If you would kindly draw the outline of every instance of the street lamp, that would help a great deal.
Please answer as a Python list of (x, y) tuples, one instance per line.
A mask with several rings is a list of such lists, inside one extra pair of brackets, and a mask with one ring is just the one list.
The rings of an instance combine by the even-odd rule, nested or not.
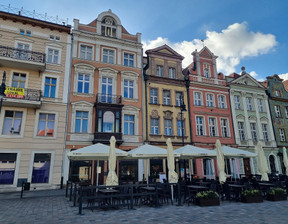
[[(188, 111), (186, 109), (186, 105), (184, 103), (184, 97), (181, 93), (180, 98), (180, 103), (181, 119), (181, 126), (182, 142), (183, 147), (184, 145), (184, 129), (183, 116), (183, 112), (184, 112)], [(186, 162), (184, 158), (184, 179), (186, 182)]]
[(4, 70), (3, 75), (2, 82), (0, 88), (0, 113), (1, 111), (3, 98), (7, 95), (5, 95), (6, 84), (5, 86), (6, 77), (6, 73)]

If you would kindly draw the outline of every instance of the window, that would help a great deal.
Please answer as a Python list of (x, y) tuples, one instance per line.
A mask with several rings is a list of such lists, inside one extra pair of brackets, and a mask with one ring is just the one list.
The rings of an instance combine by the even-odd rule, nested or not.
[(236, 95), (234, 97), (235, 109), (241, 109), (241, 107), (240, 96)]
[(27, 36), (31, 36), (31, 31), (30, 30), (26, 30), (26, 34)]
[(13, 73), (12, 83), (12, 87), (23, 88), (25, 88), (26, 76), (26, 74), (17, 73)]
[(0, 185), (5, 184), (13, 184), (16, 166), (17, 153), (0, 153)]
[(104, 49), (103, 50), (103, 62), (105, 63), (114, 64), (114, 50)]
[(264, 112), (263, 101), (262, 99), (257, 99), (258, 108), (259, 112)]
[(280, 141), (282, 142), (286, 141), (284, 129), (279, 129)]
[(124, 134), (127, 135), (134, 135), (134, 126), (135, 122), (134, 115), (124, 115)]
[(250, 123), (251, 134), (252, 138), (253, 141), (257, 141), (257, 134), (256, 127), (256, 123)]
[(169, 78), (174, 79), (175, 79), (176, 75), (176, 71), (175, 68), (169, 67)]
[(88, 112), (84, 111), (76, 111), (75, 126), (75, 132), (78, 133), (87, 133), (88, 123)]
[(225, 96), (221, 95), (218, 95), (218, 107), (224, 109), (222, 108), (226, 108)]
[(170, 91), (168, 90), (164, 90), (163, 93), (163, 104), (166, 105), (170, 105)]
[(90, 79), (90, 75), (84, 74), (79, 73), (78, 75), (77, 88), (77, 92), (80, 93), (89, 93)]
[[(182, 132), (184, 136), (185, 135), (185, 131), (184, 122), (185, 121), (177, 120), (177, 132), (178, 136), (182, 136)], [(183, 124), (183, 128), (182, 127)], [(182, 131), (183, 130), (183, 133)]]
[(124, 66), (134, 67), (134, 54), (124, 53)]
[(80, 58), (86, 60), (92, 60), (92, 48), (93, 50), (92, 46), (82, 45), (80, 47)]
[(262, 130), (265, 143), (266, 142), (268, 142), (269, 141), (268, 132), (267, 124), (262, 124)]
[(250, 97), (246, 97), (246, 101), (247, 109), (248, 111), (252, 111), (253, 107), (252, 109), (252, 98)]
[(101, 32), (102, 35), (112, 37), (116, 37), (116, 24), (113, 18), (109, 17), (105, 17), (102, 21)]
[(150, 91), (150, 103), (153, 104), (158, 104), (158, 90), (155, 88), (151, 88)]
[(15, 53), (15, 57), (21, 59), (26, 60), (28, 59), (28, 55), (29, 55), (27, 51), (29, 51), (30, 47), (29, 48), (29, 44), (21, 43), (17, 43), (17, 48), (19, 49), (19, 53), (17, 50)]
[(34, 159), (32, 175), (32, 183), (47, 183), (49, 182), (49, 178), (51, 158), (51, 154), (49, 153), (35, 153), (34, 155)]
[(113, 112), (109, 111), (102, 112), (104, 111), (102, 110), (98, 110), (97, 116), (98, 122), (98, 126), (97, 128), (98, 132), (104, 132), (108, 133), (115, 132), (117, 133), (120, 132), (120, 112), (118, 111), (115, 112), (115, 115)]
[(244, 124), (244, 122), (239, 121), (238, 124), (238, 129), (239, 133), (240, 141), (244, 141), (245, 139)]
[(221, 118), (220, 120), (221, 126), (222, 137), (230, 137), (229, 129), (228, 120), (229, 119), (225, 119)]
[(49, 48), (48, 51), (47, 62), (49, 63), (56, 64), (60, 64), (59, 59), (59, 50)]
[(182, 102), (183, 93), (181, 92), (176, 92), (176, 106), (181, 106)]
[(44, 97), (46, 97), (55, 98), (56, 88), (57, 79), (56, 78), (46, 77), (45, 78), (45, 82), (44, 93)]
[(127, 98), (133, 98), (134, 86), (134, 82), (130, 80), (124, 80), (124, 97)]
[(159, 133), (159, 119), (153, 119), (152, 117), (151, 122), (151, 134), (158, 135)]
[(164, 121), (165, 135), (170, 136), (172, 135), (172, 120), (165, 119)]
[(157, 76), (162, 77), (163, 77), (163, 66), (159, 65), (157, 65)]
[(206, 94), (206, 101), (207, 107), (214, 107), (214, 95), (212, 94)]
[(202, 117), (197, 116), (196, 119), (196, 123), (197, 135), (201, 136), (205, 135), (204, 128), (204, 118)]
[(208, 122), (209, 126), (209, 135), (211, 136), (215, 136), (217, 135), (217, 131), (216, 120), (215, 118), (211, 118), (210, 116), (209, 120), (209, 124)]
[(112, 78), (106, 77), (102, 77), (101, 92), (102, 94), (101, 98), (101, 102), (110, 103), (112, 103), (112, 90), (113, 82)]
[(54, 135), (55, 118), (55, 114), (43, 113), (39, 113), (39, 119), (38, 123), (37, 136), (42, 136), (53, 137)]
[(280, 92), (277, 90), (275, 92), (276, 97), (277, 96), (281, 96)]
[(285, 106), (285, 115), (287, 119), (288, 117), (288, 106)]
[(19, 32), (20, 35), (24, 35), (25, 34), (25, 30), (24, 29), (20, 29)]
[(106, 111), (103, 116), (103, 132), (107, 132), (109, 133), (114, 132), (114, 124), (115, 118), (114, 113), (110, 111)]
[(20, 135), (21, 127), (22, 122), (23, 112), (18, 111), (14, 111), (6, 110), (5, 113), (3, 128), (2, 133), (4, 135)]
[(276, 117), (281, 117), (280, 106), (276, 105), (274, 106), (275, 112)]
[(210, 66), (210, 65), (206, 63), (205, 62), (203, 66), (204, 66), (203, 70), (204, 68), (204, 77), (208, 78), (211, 77)]
[(215, 175), (214, 170), (213, 165), (214, 167), (212, 159), (202, 159), (203, 165), (202, 163), (203, 168), (203, 172), (204, 176), (208, 179), (214, 179), (215, 177)]
[(194, 92), (194, 105), (201, 106), (202, 104), (202, 94), (199, 92)]

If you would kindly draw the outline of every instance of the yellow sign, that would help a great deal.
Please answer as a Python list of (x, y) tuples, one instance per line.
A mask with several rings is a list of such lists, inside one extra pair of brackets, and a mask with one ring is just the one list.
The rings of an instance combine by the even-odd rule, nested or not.
[(6, 97), (14, 98), (18, 98), (23, 99), (24, 97), (25, 90), (24, 88), (10, 87), (6, 87), (5, 93)]

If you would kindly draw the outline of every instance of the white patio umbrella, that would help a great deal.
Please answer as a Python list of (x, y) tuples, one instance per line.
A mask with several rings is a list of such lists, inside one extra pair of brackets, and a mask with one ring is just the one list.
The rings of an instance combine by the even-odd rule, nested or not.
[(109, 166), (108, 165), (109, 170), (108, 175), (106, 180), (106, 184), (107, 186), (118, 185), (118, 177), (115, 171), (116, 165), (116, 159), (115, 146), (116, 140), (114, 136), (112, 136), (110, 140), (109, 158), (109, 162), (108, 160)]
[(216, 143), (217, 160), (216, 158), (217, 161), (217, 165), (219, 173), (219, 181), (221, 184), (226, 182), (225, 164), (224, 157), (222, 150), (221, 144), (219, 140), (217, 138)]
[(287, 148), (283, 147), (283, 162), (286, 169), (286, 175), (288, 175), (288, 161), (286, 149)]
[(175, 171), (175, 167), (174, 152), (171, 140), (169, 137), (166, 142), (167, 146), (167, 153), (168, 177), (169, 183), (177, 183), (178, 181), (178, 175)]
[(260, 142), (258, 142), (256, 148), (257, 146), (257, 165), (258, 171), (261, 175), (261, 181), (269, 181), (268, 175), (268, 171), (269, 171), (266, 158), (263, 150), (262, 145)]
[(194, 146), (190, 145), (186, 145), (182, 147), (175, 150), (174, 149), (174, 154), (179, 154), (180, 156), (180, 158), (187, 159), (198, 158), (215, 157), (216, 157), (216, 153), (212, 150), (210, 150)]
[[(222, 146), (222, 150), (224, 157), (235, 158), (244, 158), (255, 157), (257, 154), (244, 150), (239, 149), (230, 147), (228, 146)], [(215, 148), (215, 152), (216, 154), (216, 150)]]

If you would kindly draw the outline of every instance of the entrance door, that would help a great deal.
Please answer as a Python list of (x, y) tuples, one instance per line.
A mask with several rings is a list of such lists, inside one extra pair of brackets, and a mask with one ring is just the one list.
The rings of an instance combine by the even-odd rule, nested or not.
[(251, 171), (250, 160), (249, 158), (244, 158), (243, 160), (244, 164), (244, 168), (246, 177), (249, 177), (251, 175)]

